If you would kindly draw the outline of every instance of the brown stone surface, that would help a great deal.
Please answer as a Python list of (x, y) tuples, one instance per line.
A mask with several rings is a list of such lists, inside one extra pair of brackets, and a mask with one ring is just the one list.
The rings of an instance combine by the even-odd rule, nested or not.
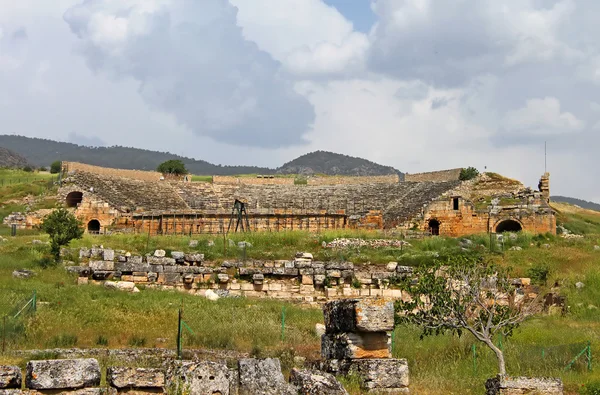
[(370, 332), (368, 333), (344, 333), (326, 334), (322, 336), (321, 343), (321, 354), (324, 359), (353, 359), (376, 358), (391, 358), (391, 342), (390, 335), (385, 332)]
[(165, 373), (162, 369), (146, 368), (108, 367), (107, 372), (107, 381), (112, 387), (121, 388), (161, 388), (165, 386)]
[[(350, 299), (331, 301), (324, 305), (323, 309), (326, 328), (328, 333), (353, 332), (382, 332), (394, 330), (394, 310), (392, 301), (379, 298), (368, 298), (366, 299)], [(349, 287), (348, 291), (355, 291)]]

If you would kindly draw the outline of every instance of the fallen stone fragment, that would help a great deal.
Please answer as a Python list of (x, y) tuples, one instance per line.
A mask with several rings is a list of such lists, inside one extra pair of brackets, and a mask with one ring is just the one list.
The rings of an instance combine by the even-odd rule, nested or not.
[(161, 388), (165, 386), (165, 374), (162, 369), (150, 368), (139, 368), (117, 367), (109, 367), (107, 370), (107, 380), (110, 386), (117, 388)]
[(167, 375), (167, 382), (171, 383), (173, 393), (206, 394), (214, 394), (229, 395), (234, 393), (231, 390), (234, 379), (226, 365), (222, 363), (208, 361), (188, 362), (181, 362), (177, 361), (173, 366), (169, 367)]
[(486, 395), (501, 395), (524, 394), (563, 395), (564, 391), (562, 381), (557, 378), (540, 378), (518, 377), (496, 377), (486, 381), (485, 385), (486, 391)]
[(216, 301), (220, 298), (219, 295), (212, 290), (210, 289), (209, 289), (205, 291), (205, 297), (210, 300), (212, 301)]
[(33, 271), (25, 269), (19, 269), (21, 270), (17, 270), (13, 271), (12, 276), (16, 278), (25, 279), (27, 279), (32, 277), (36, 274)]
[(165, 257), (166, 255), (166, 251), (164, 250), (157, 249), (159, 250), (155, 250), (154, 255), (156, 257)]
[(290, 383), (294, 385), (298, 390), (299, 395), (348, 395), (348, 393), (337, 379), (333, 375), (317, 370), (300, 370), (293, 368), (290, 374)]
[(20, 368), (17, 366), (0, 366), (0, 389), (20, 388), (22, 381), (22, 376)]
[(297, 391), (290, 384), (286, 383), (281, 370), (280, 361), (274, 358), (260, 359), (255, 359), (250, 358), (246, 359), (240, 359), (238, 363), (239, 375), (239, 395), (296, 395)]

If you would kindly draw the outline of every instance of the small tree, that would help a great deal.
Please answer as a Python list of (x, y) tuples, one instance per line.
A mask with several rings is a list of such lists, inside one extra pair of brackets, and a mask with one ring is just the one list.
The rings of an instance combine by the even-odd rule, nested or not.
[(164, 174), (168, 174), (183, 175), (188, 173), (185, 166), (181, 160), (169, 160), (162, 163), (158, 166), (157, 171)]
[(50, 169), (50, 173), (52, 174), (56, 174), (60, 172), (62, 167), (62, 162), (60, 161), (55, 161), (51, 164)]
[(81, 238), (83, 234), (83, 230), (81, 222), (70, 212), (63, 208), (54, 211), (45, 218), (42, 224), (42, 230), (50, 235), (51, 243), (51, 252), (57, 263), (60, 259), (60, 250), (62, 246), (68, 245), (71, 240)]
[(504, 269), (472, 256), (460, 255), (450, 258), (448, 264), (444, 266), (438, 259), (431, 267), (422, 267), (416, 270), (416, 283), (406, 278), (401, 287), (412, 297), (410, 301), (396, 301), (397, 323), (414, 324), (422, 327), (423, 331), (421, 337), (449, 332), (460, 336), (465, 330), (485, 344), (494, 352), (498, 360), (498, 370), (500, 375), (507, 375), (503, 351), (493, 343), (494, 337), (500, 334), (508, 338), (522, 321), (539, 310), (539, 300), (516, 300), (515, 288)]
[(459, 178), (462, 181), (470, 180), (473, 179), (479, 175), (479, 171), (475, 168), (473, 167), (469, 167), (467, 168), (463, 168), (461, 171)]

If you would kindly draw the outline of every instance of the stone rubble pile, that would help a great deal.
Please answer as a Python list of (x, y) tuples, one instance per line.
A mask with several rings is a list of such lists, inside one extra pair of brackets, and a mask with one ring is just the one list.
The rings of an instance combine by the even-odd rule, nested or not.
[(391, 353), (391, 332), (394, 327), (394, 309), (392, 301), (379, 298), (371, 299), (349, 299), (333, 301), (326, 303), (323, 308), (326, 332), (322, 337), (321, 353), (323, 358), (322, 369), (336, 375), (356, 374), (361, 378), (363, 389), (369, 393), (404, 394), (409, 393), (409, 374), (407, 361), (403, 359), (393, 359)]
[(332, 241), (325, 244), (324, 248), (338, 248), (342, 249), (347, 248), (359, 248), (363, 247), (376, 248), (380, 248), (393, 247), (391, 248), (409, 247), (412, 245), (407, 242), (402, 240), (390, 239), (368, 239), (346, 238), (337, 238)]

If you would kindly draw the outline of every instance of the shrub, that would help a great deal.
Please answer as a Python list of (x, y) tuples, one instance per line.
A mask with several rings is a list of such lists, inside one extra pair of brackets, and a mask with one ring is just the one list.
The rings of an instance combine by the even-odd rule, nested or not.
[(35, 170), (30, 166), (25, 166), (23, 169), (23, 171), (28, 172), (32, 172)]
[(158, 166), (157, 171), (166, 174), (173, 174), (180, 175), (187, 174), (188, 172), (184, 165), (182, 161), (178, 160), (169, 160), (162, 163)]
[(537, 264), (527, 270), (527, 275), (531, 278), (534, 283), (545, 286), (548, 278), (549, 272), (550, 271), (548, 266), (544, 264)]
[(355, 277), (353, 277), (352, 281), (351, 286), (356, 289), (360, 289), (362, 286), (361, 282)]
[(595, 381), (597, 382), (591, 382), (584, 385), (582, 387), (580, 394), (585, 395), (600, 395), (600, 381)]
[(52, 163), (50, 167), (50, 173), (52, 174), (56, 174), (60, 172), (62, 167), (62, 165), (61, 161), (56, 161)]
[(479, 175), (479, 171), (475, 168), (473, 167), (469, 167), (467, 168), (462, 168), (460, 174), (459, 179), (462, 181), (470, 180), (473, 179)]
[(104, 346), (108, 346), (109, 341), (107, 340), (109, 339), (102, 335), (99, 335), (96, 340), (96, 345)]
[(62, 333), (51, 338), (47, 343), (49, 347), (54, 348), (74, 347), (77, 344), (78, 338), (76, 335)]
[(50, 235), (51, 243), (51, 252), (56, 262), (60, 261), (60, 251), (61, 247), (68, 245), (71, 240), (81, 238), (83, 234), (82, 224), (80, 222), (73, 214), (64, 208), (59, 209), (54, 211), (44, 219), (41, 229)]
[(146, 344), (146, 338), (141, 336), (140, 336), (135, 335), (131, 337), (128, 342), (128, 345), (132, 347), (144, 347)]

